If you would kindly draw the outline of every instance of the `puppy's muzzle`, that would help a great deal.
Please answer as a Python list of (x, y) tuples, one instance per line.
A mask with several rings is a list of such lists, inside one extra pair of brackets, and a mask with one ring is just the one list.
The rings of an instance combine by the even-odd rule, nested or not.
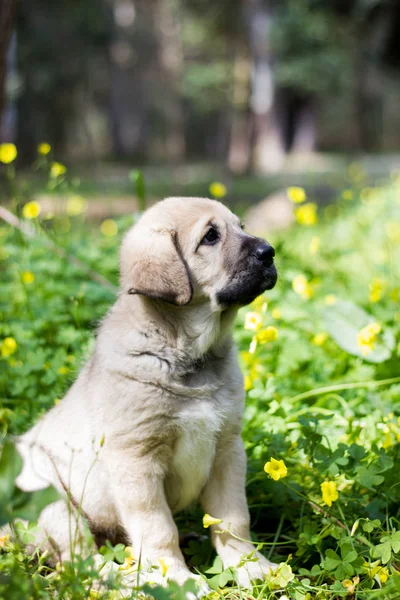
[(267, 243), (263, 243), (255, 248), (253, 252), (253, 256), (264, 265), (267, 269), (273, 265), (273, 261), (275, 254), (275, 249), (271, 245)]

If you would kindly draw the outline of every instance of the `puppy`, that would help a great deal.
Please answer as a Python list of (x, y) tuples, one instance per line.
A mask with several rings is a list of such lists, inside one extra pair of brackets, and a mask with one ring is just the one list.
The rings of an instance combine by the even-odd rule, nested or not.
[[(172, 515), (199, 499), (205, 512), (223, 521), (211, 527), (212, 541), (225, 567), (238, 565), (242, 557), (254, 551), (249, 539), (249, 514), (245, 494), (246, 460), (241, 431), (244, 398), (242, 374), (239, 369), (231, 331), (238, 308), (249, 303), (276, 283), (277, 275), (273, 262), (274, 250), (268, 243), (243, 231), (239, 219), (221, 203), (203, 198), (168, 198), (149, 209), (127, 234), (122, 244), (120, 259), (121, 276), (119, 297), (99, 328), (94, 352), (64, 399), (17, 442), (25, 463), (16, 484), (23, 490), (34, 491), (53, 484), (66, 498), (48, 506), (40, 515), (41, 543), (57, 561), (70, 558), (71, 550), (85, 552), (83, 516), (93, 534), (110, 538), (122, 531), (143, 565), (156, 564), (161, 558), (169, 565), (168, 577), (181, 583), (191, 576), (179, 547), (177, 528)], [(251, 578), (263, 578), (274, 565), (257, 552), (257, 560), (239, 568), (239, 582), (247, 586)], [(71, 536), (71, 509), (78, 523)], [(233, 533), (217, 534), (217, 530), (228, 530)]]

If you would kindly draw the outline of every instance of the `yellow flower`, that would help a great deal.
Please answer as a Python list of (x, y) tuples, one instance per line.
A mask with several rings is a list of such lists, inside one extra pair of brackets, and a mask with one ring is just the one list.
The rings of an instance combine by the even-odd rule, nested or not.
[(297, 222), (302, 225), (308, 226), (312, 226), (317, 224), (318, 220), (317, 213), (317, 205), (314, 203), (307, 203), (295, 209), (295, 214)]
[[(268, 584), (272, 589), (285, 588), (295, 577), (289, 564), (285, 563), (280, 563), (278, 567), (273, 571), (268, 574), (267, 579)], [(280, 596), (280, 598), (284, 598), (284, 596)]]
[(35, 201), (31, 201), (24, 205), (22, 213), (23, 213), (23, 217), (27, 219), (34, 219), (38, 217), (41, 211), (41, 207), (39, 203)]
[(58, 162), (54, 162), (51, 164), (50, 171), (50, 176), (55, 179), (66, 173), (67, 169), (64, 165)]
[(390, 300), (396, 303), (398, 303), (400, 300), (400, 288), (394, 288), (390, 291), (389, 296)]
[(0, 537), (0, 548), (5, 547), (7, 542), (10, 537), (10, 535), (8, 534), (5, 535)]
[(352, 581), (353, 580), (347, 579), (346, 579), (342, 581), (342, 584), (346, 589), (348, 593), (353, 594), (355, 590), (355, 586)]
[(320, 243), (321, 241), (319, 236), (314, 236), (311, 241), (309, 248), (310, 249), (310, 253), (313, 255), (317, 254), (320, 248)]
[(1, 355), (6, 358), (7, 357), (15, 353), (17, 349), (17, 343), (15, 339), (11, 337), (6, 337), (2, 342), (0, 348)]
[(324, 303), (328, 306), (334, 305), (337, 303), (337, 299), (335, 295), (331, 294), (327, 294), (324, 299)]
[(35, 277), (33, 273), (29, 271), (24, 271), (21, 276), (22, 278), (23, 283), (28, 284), (28, 285), (34, 282), (35, 281)]
[(262, 318), (258, 313), (254, 312), (247, 312), (245, 316), (245, 321), (244, 328), (247, 330), (252, 330), (256, 331), (260, 329), (262, 325)]
[(38, 153), (44, 156), (46, 156), (51, 151), (51, 147), (50, 144), (46, 143), (42, 142), (44, 143), (39, 144), (38, 149)]
[(368, 576), (372, 579), (378, 576), (380, 583), (386, 583), (389, 577), (389, 572), (388, 568), (382, 566), (378, 560), (370, 564), (364, 561), (364, 567), (368, 573)]
[(276, 481), (287, 476), (288, 472), (287, 468), (283, 460), (277, 460), (271, 457), (270, 461), (264, 465), (264, 471), (271, 476), (270, 477)]
[(103, 221), (100, 227), (100, 231), (107, 237), (112, 237), (118, 234), (118, 226), (116, 222), (114, 220), (110, 219), (105, 219), (107, 220)]
[(313, 295), (313, 291), (311, 286), (307, 279), (304, 275), (298, 275), (293, 279), (292, 283), (292, 287), (295, 292), (304, 299), (310, 299)]
[(328, 338), (328, 334), (324, 332), (323, 332), (316, 334), (312, 339), (312, 343), (317, 346), (321, 346), (325, 343)]
[(349, 594), (353, 595), (355, 591), (355, 589), (361, 579), (357, 576), (352, 579), (354, 580), (347, 579), (342, 581), (342, 584), (346, 589)]
[(209, 514), (205, 514), (203, 517), (203, 526), (204, 528), (208, 528), (212, 525), (216, 525), (222, 523), (222, 520), (211, 516)]
[(294, 203), (303, 203), (306, 198), (306, 194), (304, 189), (300, 187), (294, 186), (292, 187), (288, 187), (287, 190), (287, 194), (290, 200)]
[(272, 326), (269, 326), (264, 329), (258, 332), (256, 337), (258, 342), (262, 344), (264, 343), (276, 341), (278, 337), (278, 332), (276, 328)]
[(383, 567), (379, 567), (376, 572), (381, 583), (386, 583), (388, 579), (389, 575), (389, 571), (388, 568), (381, 566)]
[(214, 182), (210, 184), (209, 188), (210, 194), (216, 198), (221, 198), (227, 195), (227, 189), (226, 187), (223, 183), (219, 182)]
[(324, 503), (331, 507), (332, 503), (338, 499), (339, 495), (337, 489), (336, 483), (332, 481), (326, 481), (321, 484), (322, 499)]
[(379, 278), (374, 278), (371, 282), (369, 286), (369, 301), (372, 303), (376, 303), (380, 301), (383, 295), (385, 285), (383, 280)]
[(78, 195), (73, 195), (75, 196), (71, 196), (67, 199), (66, 208), (66, 213), (70, 216), (76, 216), (81, 214), (85, 211), (87, 207), (87, 203), (85, 199)]
[(352, 190), (348, 189), (346, 190), (344, 190), (342, 194), (342, 198), (347, 201), (348, 201), (352, 200), (353, 196), (353, 194)]
[(17, 351), (17, 343), (15, 339), (11, 337), (6, 337), (2, 342), (0, 348), (0, 350), (2, 357), (6, 358), (13, 354)]
[(252, 387), (252, 379), (250, 375), (246, 375), (244, 378), (244, 387), (245, 391), (249, 391)]
[(360, 522), (358, 518), (353, 524), (353, 525), (350, 531), (350, 537), (353, 537), (358, 529), (359, 528), (359, 524)]
[(271, 314), (272, 318), (278, 320), (282, 318), (282, 315), (280, 309), (276, 308), (272, 310)]
[(160, 558), (159, 561), (161, 569), (161, 573), (163, 577), (165, 576), (170, 566), (171, 565), (167, 564), (167, 559)]
[(5, 144), (0, 144), (0, 162), (4, 164), (9, 164), (15, 160), (17, 156), (17, 150), (16, 146), (12, 143), (3, 143)]
[(126, 546), (125, 549), (125, 557), (123, 565), (120, 566), (120, 570), (123, 570), (130, 569), (135, 561), (136, 560), (134, 556), (133, 549), (131, 546)]
[(58, 371), (59, 374), (64, 375), (68, 373), (69, 372), (69, 368), (67, 366), (63, 366), (59, 368)]
[(251, 303), (251, 307), (256, 311), (258, 311), (262, 313), (262, 314), (266, 313), (268, 306), (268, 302), (264, 295), (262, 295), (258, 297)]
[(394, 445), (396, 441), (392, 433), (388, 427), (384, 427), (386, 428), (383, 431), (384, 435), (382, 443), (382, 448), (386, 449), (393, 446)]
[(357, 335), (357, 343), (363, 354), (367, 354), (373, 351), (376, 341), (378, 336), (382, 330), (381, 326), (378, 322), (373, 322), (361, 329)]
[(241, 358), (246, 365), (250, 365), (252, 362), (252, 356), (248, 353), (250, 352), (242, 351), (240, 354)]

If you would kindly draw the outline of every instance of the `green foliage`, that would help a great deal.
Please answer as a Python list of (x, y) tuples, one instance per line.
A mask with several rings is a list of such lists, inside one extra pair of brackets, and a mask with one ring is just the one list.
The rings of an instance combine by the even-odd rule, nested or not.
[[(355, 597), (361, 600), (376, 597), (394, 600), (400, 596), (400, 546), (398, 464), (400, 457), (400, 377), (399, 368), (400, 316), (398, 307), (400, 283), (400, 204), (398, 200), (399, 181), (395, 178), (379, 189), (364, 188), (359, 176), (336, 204), (317, 211), (319, 222), (313, 226), (298, 225), (272, 240), (277, 252), (279, 285), (239, 313), (235, 334), (243, 369), (247, 394), (244, 428), (249, 470), (247, 492), (252, 518), (254, 542), (268, 558), (280, 564), (279, 570), (264, 582), (254, 582), (253, 593), (238, 589), (234, 569), (225, 569), (218, 558), (212, 563), (208, 541), (190, 541), (187, 548), (186, 557), (209, 581), (211, 599), (223, 592), (227, 598), (278, 598), (284, 594), (294, 600)], [(64, 394), (93, 345), (95, 325), (113, 302), (113, 293), (92, 279), (89, 270), (48, 250), (46, 235), (108, 279), (116, 283), (119, 240), (133, 220), (118, 220), (118, 234), (110, 236), (81, 216), (62, 217), (73, 223), (68, 235), (56, 233), (57, 228), (41, 220), (40, 236), (28, 240), (6, 224), (0, 228), (0, 252), (3, 277), (0, 305), (0, 428), (4, 435), (22, 432)], [(87, 598), (99, 572), (92, 561), (76, 557), (59, 570), (49, 569), (40, 556), (27, 554), (12, 538), (0, 543), (0, 598), (51, 598)], [(3, 519), (22, 514), (19, 503), (10, 502), (20, 464), (11, 445), (5, 444), (0, 465), (0, 503)], [(108, 543), (101, 550), (106, 565), (119, 565), (125, 561), (125, 547)], [(146, 586), (147, 595), (156, 598), (183, 598), (183, 589), (173, 584), (165, 588)], [(287, 476), (280, 466), (278, 481), (269, 478), (262, 468), (271, 457), (286, 464)], [(380, 325), (364, 351), (359, 344), (359, 331), (374, 322)], [(97, 598), (118, 597), (118, 581), (110, 577)], [(31, 537), (39, 505), (35, 500), (35, 511), (25, 514), (34, 523), (19, 528), (21, 541)], [(200, 519), (186, 514), (180, 517), (180, 529), (200, 531)]]
[(113, 547), (109, 540), (106, 540), (106, 544), (100, 548), (100, 552), (104, 558), (104, 561), (108, 562), (109, 561), (115, 561), (121, 564), (124, 562), (126, 554), (125, 553), (125, 546), (122, 544), (118, 544)]
[(5, 524), (16, 518), (26, 519), (30, 521), (35, 521), (38, 517), (40, 513), (46, 505), (57, 500), (59, 496), (55, 490), (51, 487), (32, 493), (24, 493), (15, 486), (15, 480), (21, 469), (22, 465), (22, 461), (14, 445), (9, 441), (5, 441), (2, 448), (0, 460), (0, 526)]
[[(396, 464), (399, 458), (400, 425), (398, 360), (400, 331), (399, 296), (399, 227), (400, 205), (395, 195), (398, 183), (374, 189), (366, 188), (360, 182), (355, 185), (362, 200), (343, 200), (319, 213), (320, 223), (312, 227), (303, 226), (275, 241), (280, 281), (276, 288), (243, 312), (237, 334), (248, 391), (245, 432), (251, 468), (250, 503), (258, 517), (257, 532), (261, 532), (268, 522), (263, 506), (273, 506), (276, 517), (283, 511), (284, 519), (280, 541), (292, 540), (295, 545), (275, 546), (274, 551), (284, 558), (289, 550), (294, 554), (292, 566), (300, 565), (299, 573), (310, 579), (301, 583), (340, 598), (353, 586), (360, 598), (368, 598), (372, 589), (384, 587), (383, 598), (395, 598), (398, 593), (397, 575), (399, 551), (399, 494)], [(263, 461), (271, 456), (286, 461), (288, 476), (277, 482), (265, 480), (261, 474)], [(360, 346), (360, 331), (374, 323), (380, 324), (368, 348)], [(277, 328), (278, 340), (262, 344), (263, 332), (272, 326)], [(330, 500), (321, 487), (324, 482), (333, 485), (338, 498)], [(295, 582), (288, 585), (295, 599)], [(357, 198), (357, 191), (343, 196)]]
[(224, 569), (222, 561), (220, 557), (216, 555), (214, 562), (212, 566), (206, 570), (207, 575), (211, 576), (208, 580), (208, 584), (211, 589), (218, 590), (218, 588), (225, 587), (228, 582), (233, 582), (235, 579), (235, 574), (234, 570), (230, 568)]
[(341, 580), (351, 577), (356, 573), (360, 573), (363, 560), (353, 548), (352, 544), (346, 541), (340, 545), (340, 556), (334, 551), (329, 548), (326, 552), (326, 556), (322, 566), (329, 572), (334, 571), (334, 575), (336, 579)]
[(140, 211), (144, 211), (146, 208), (146, 197), (144, 180), (142, 172), (138, 170), (132, 170), (129, 175), (130, 180), (134, 183), (135, 187), (135, 193), (139, 201), (139, 207)]
[(313, 0), (285, 0), (280, 6), (273, 24), (272, 39), (274, 50), (278, 58), (277, 69), (277, 78), (279, 83), (300, 93), (328, 93), (350, 84), (352, 76), (351, 66), (352, 48), (350, 42), (354, 41), (351, 37), (351, 24), (348, 19), (341, 19), (327, 2), (317, 3)]
[(196, 597), (195, 595), (198, 590), (196, 583), (192, 580), (187, 580), (183, 586), (171, 581), (167, 587), (144, 585), (143, 590), (149, 598), (153, 598), (156, 600), (185, 600), (189, 597)]

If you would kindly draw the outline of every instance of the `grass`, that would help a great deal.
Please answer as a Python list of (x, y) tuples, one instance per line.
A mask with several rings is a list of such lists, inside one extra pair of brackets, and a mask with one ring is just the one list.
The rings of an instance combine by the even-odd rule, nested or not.
[[(277, 249), (278, 286), (239, 313), (235, 333), (245, 378), (247, 397), (243, 435), (248, 457), (247, 494), (251, 512), (253, 540), (267, 557), (281, 564), (279, 571), (262, 583), (254, 582), (253, 591), (238, 588), (233, 571), (225, 569), (214, 555), (198, 508), (176, 517), (180, 531), (187, 535), (183, 544), (186, 558), (191, 567), (206, 575), (212, 590), (207, 597), (309, 600), (313, 598), (400, 598), (400, 491), (398, 472), (400, 429), (400, 380), (399, 357), (400, 325), (400, 183), (395, 174), (379, 186), (367, 187), (363, 172), (354, 168), (333, 205), (317, 208), (317, 222), (308, 226), (299, 224), (271, 240)], [(25, 430), (64, 394), (93, 346), (95, 326), (113, 302), (114, 292), (91, 278), (90, 270), (96, 271), (116, 286), (118, 241), (134, 218), (129, 216), (116, 220), (117, 227), (106, 227), (86, 221), (84, 213), (47, 220), (31, 219), (37, 235), (29, 238), (6, 223), (0, 227), (0, 266), (2, 273), (0, 304), (0, 429), (2, 439)], [(109, 545), (102, 548), (105, 570), (110, 569), (109, 582), (97, 590), (98, 564), (78, 558), (56, 570), (47, 568), (45, 558), (27, 554), (15, 540), (0, 539), (0, 598), (115, 598), (122, 592), (111, 567), (126, 562), (126, 549)], [(18, 465), (8, 468), (17, 458), (5, 460), (5, 450), (0, 463), (0, 519), (9, 520), (10, 515), (29, 514), (33, 524), (20, 534), (27, 540), (33, 534), (35, 511), (43, 500), (17, 496), (13, 484)], [(147, 588), (146, 595), (157, 598), (183, 598), (186, 591), (171, 584), (165, 588)], [(284, 462), (288, 473), (275, 481), (263, 469), (273, 459)], [(144, 592), (135, 589), (135, 571), (120, 570), (131, 577), (131, 598), (140, 597)], [(18, 191), (12, 209), (20, 214), (25, 198)], [(63, 248), (62, 257), (49, 250), (49, 242)], [(305, 186), (311, 202), (314, 188)], [(79, 257), (82, 263), (71, 262), (67, 256)]]

